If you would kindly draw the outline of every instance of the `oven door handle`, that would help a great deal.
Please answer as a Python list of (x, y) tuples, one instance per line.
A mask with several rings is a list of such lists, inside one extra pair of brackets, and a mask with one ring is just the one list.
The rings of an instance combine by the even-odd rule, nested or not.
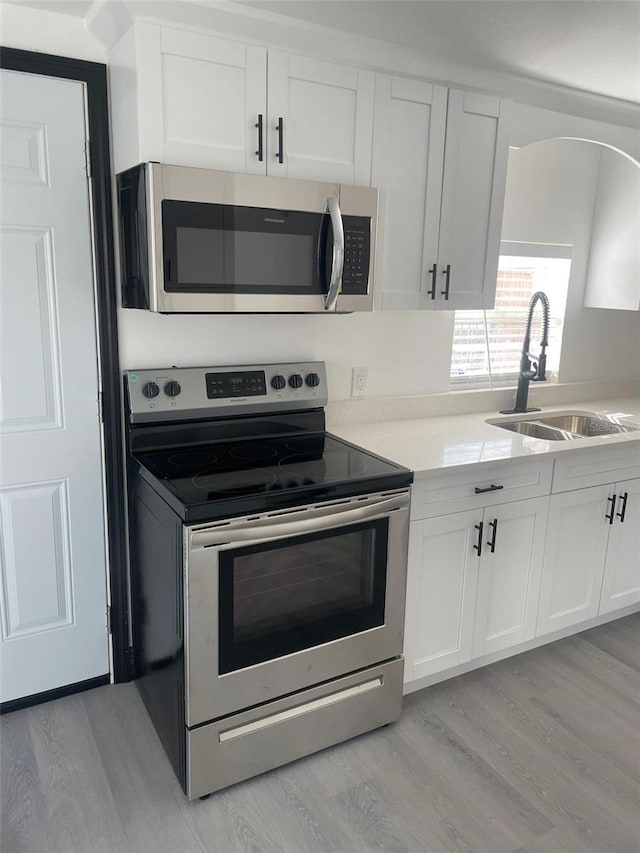
[(343, 223), (338, 199), (331, 195), (327, 200), (326, 207), (330, 216), (333, 233), (333, 244), (331, 276), (327, 294), (324, 303), (324, 310), (329, 311), (335, 311), (337, 301), (339, 284), (343, 273), (345, 245)]
[(303, 518), (292, 521), (275, 517), (268, 524), (228, 526), (212, 530), (194, 531), (190, 537), (190, 550), (232, 543), (243, 542), (264, 541), (319, 531), (324, 531), (367, 520), (372, 520), (383, 517), (394, 511), (408, 507), (409, 501), (408, 492), (393, 498), (346, 510), (342, 507), (320, 508), (310, 512)]

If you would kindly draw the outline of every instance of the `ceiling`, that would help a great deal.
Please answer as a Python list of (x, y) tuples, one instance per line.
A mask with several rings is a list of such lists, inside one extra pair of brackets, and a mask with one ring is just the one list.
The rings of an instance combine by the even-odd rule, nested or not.
[[(640, 102), (640, 0), (236, 0), (245, 6), (347, 31), (424, 52), (431, 57), (562, 85), (627, 101)], [(92, 4), (90, 0), (13, 0), (20, 4), (83, 17)], [(192, 0), (196, 5), (227, 6), (207, 0)]]

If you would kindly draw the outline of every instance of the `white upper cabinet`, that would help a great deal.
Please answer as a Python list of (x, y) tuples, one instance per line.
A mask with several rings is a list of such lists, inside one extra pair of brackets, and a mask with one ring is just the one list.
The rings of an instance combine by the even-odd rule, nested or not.
[(437, 256), (447, 101), (447, 88), (420, 81), (377, 74), (376, 79), (372, 185), (380, 188), (377, 261), (377, 290), (381, 297), (378, 308), (406, 310), (428, 307), (429, 268)]
[(266, 122), (266, 52), (264, 48), (182, 30), (162, 27), (160, 31), (159, 56), (154, 56), (152, 61), (160, 63), (160, 78), (162, 90), (162, 111), (157, 117), (157, 134), (162, 138), (163, 150), (162, 162), (260, 174), (265, 172), (266, 153), (263, 143), (262, 161), (259, 150), (259, 121)]
[(370, 185), (374, 84), (373, 72), (330, 62), (268, 50), (268, 91), (267, 173), (295, 178), (363, 185)]
[(381, 188), (381, 233), (377, 270), (379, 307), (394, 309), (426, 308), (447, 309), (491, 308), (494, 303), (508, 155), (509, 123), (509, 103), (496, 98), (385, 75), (376, 75), (376, 90), (372, 184)]
[(111, 51), (110, 64), (115, 171), (119, 171), (146, 160), (225, 170), (365, 185), (370, 184), (374, 79), (373, 72), (277, 51), (250, 44), (142, 21), (134, 26)]

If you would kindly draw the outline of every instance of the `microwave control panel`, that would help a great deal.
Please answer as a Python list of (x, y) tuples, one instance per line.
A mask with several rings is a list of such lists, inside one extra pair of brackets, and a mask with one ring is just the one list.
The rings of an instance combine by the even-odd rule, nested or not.
[(365, 217), (343, 215), (343, 224), (345, 244), (344, 261), (341, 292), (347, 295), (363, 295), (368, 293), (370, 262), (370, 244), (371, 218)]

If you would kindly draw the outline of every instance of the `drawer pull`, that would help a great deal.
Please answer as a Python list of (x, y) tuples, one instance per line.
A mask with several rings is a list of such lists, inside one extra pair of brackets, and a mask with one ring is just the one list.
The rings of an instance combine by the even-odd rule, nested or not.
[(615, 512), (615, 508), (616, 500), (617, 496), (615, 494), (612, 496), (608, 496), (607, 501), (611, 504), (610, 508), (610, 512), (605, 514), (605, 518), (608, 520), (610, 525), (614, 524)]
[(491, 484), (490, 486), (483, 488), (475, 487), (475, 494), (480, 494), (500, 490), (504, 488), (504, 485), (499, 485)]
[(477, 543), (472, 548), (477, 551), (478, 558), (479, 556), (480, 558), (482, 551), (483, 522), (482, 521), (477, 524), (473, 527), (478, 531), (478, 536)]
[(627, 502), (628, 496), (628, 492), (625, 492), (621, 497), (622, 503), (622, 507), (620, 511), (615, 514), (620, 519), (621, 523), (624, 522), (626, 513)]

